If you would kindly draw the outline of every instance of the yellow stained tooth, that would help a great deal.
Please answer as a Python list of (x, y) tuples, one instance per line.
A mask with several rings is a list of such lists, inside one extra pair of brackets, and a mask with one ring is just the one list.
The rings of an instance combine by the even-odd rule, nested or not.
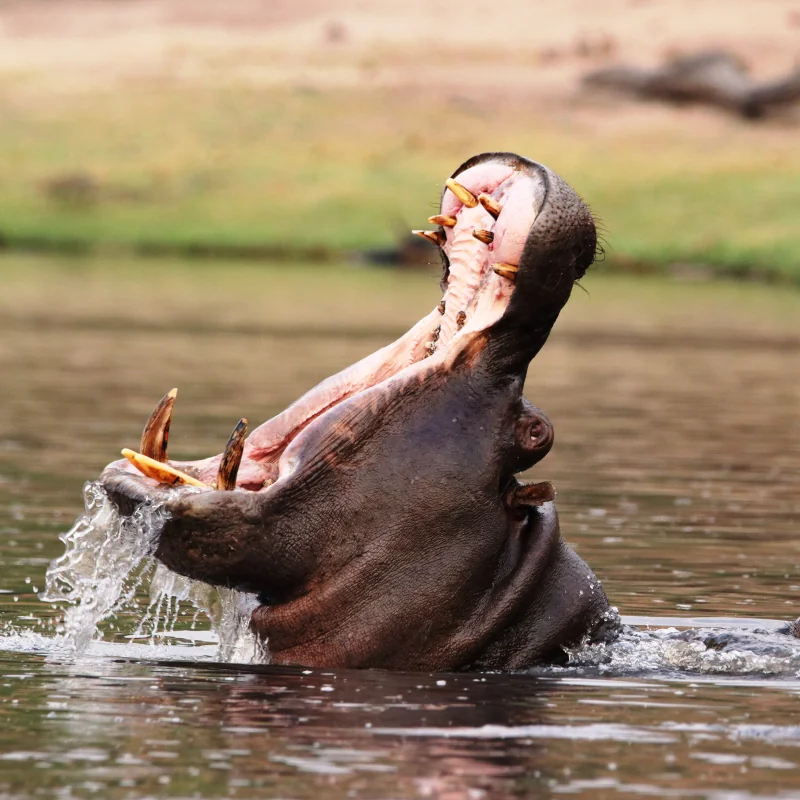
[(168, 465), (126, 448), (120, 452), (143, 474), (156, 481), (170, 485), (184, 484), (202, 488), (211, 488), (206, 484)]
[(446, 243), (446, 236), (439, 231), (412, 230), (412, 234), (419, 236), (441, 247)]
[(450, 178), (445, 181), (445, 185), (467, 208), (473, 208), (478, 205), (478, 201), (474, 194), (465, 187), (453, 179)]
[(482, 192), (478, 197), (478, 200), (483, 207), (496, 219), (499, 215), (502, 209), (500, 203), (489, 195)]
[(450, 228), (455, 227), (457, 221), (456, 217), (444, 215), (435, 215), (428, 218), (429, 224), (439, 225)]
[(247, 432), (247, 419), (242, 418), (238, 423), (231, 434), (220, 462), (216, 484), (216, 488), (220, 490), (232, 490), (236, 488), (236, 480), (243, 453), (244, 443)]
[(472, 232), (473, 237), (485, 244), (491, 244), (494, 240), (494, 233), (490, 231), (482, 229), (474, 229)]
[(144, 428), (141, 439), (140, 448), (142, 454), (161, 462), (167, 461), (167, 448), (173, 409), (178, 388), (174, 388), (159, 401)]
[(516, 281), (516, 275), (519, 268), (517, 265), (502, 262), (498, 262), (491, 265), (492, 270), (497, 274), (505, 278), (513, 283)]

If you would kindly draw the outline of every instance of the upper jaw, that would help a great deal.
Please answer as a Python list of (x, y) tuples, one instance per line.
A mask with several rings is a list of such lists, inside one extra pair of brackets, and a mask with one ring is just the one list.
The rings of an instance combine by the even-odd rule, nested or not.
[[(597, 240), (595, 224), (589, 208), (560, 177), (543, 165), (509, 152), (479, 154), (462, 164), (446, 182), (441, 199), (441, 214), (429, 219), (440, 224), (439, 230), (428, 233), (440, 244), (444, 268), (442, 284), (448, 315), (441, 328), (445, 338), (461, 324), (463, 331), (484, 330), (514, 352), (514, 370), (523, 371), (545, 341), (562, 307), (567, 302), (574, 282), (582, 277), (596, 256)], [(506, 358), (498, 357), (498, 363), (509, 369)]]
[[(255, 429), (233, 459), (236, 481), (231, 481), (231, 458), (225, 455), (181, 466), (208, 485), (264, 490), (276, 482), (287, 467), (286, 454), (306, 429), (326, 424), (326, 414), (338, 405), (368, 391), (391, 391), (394, 377), (434, 369), (444, 369), (477, 340), (490, 343), (494, 332), (514, 353), (513, 368), (521, 372), (544, 341), (579, 272), (579, 260), (567, 252), (553, 283), (553, 264), (547, 248), (560, 236), (574, 251), (573, 229), (560, 230), (547, 219), (554, 205), (557, 219), (566, 210), (579, 220), (574, 230), (595, 232), (590, 213), (569, 188), (544, 166), (507, 152), (478, 155), (463, 164), (446, 183), (441, 202), (438, 231), (424, 233), (441, 244), (444, 266), (442, 301), (400, 339), (316, 386), (283, 412)], [(147, 446), (144, 435), (141, 449), (158, 461), (166, 461), (166, 435)], [(544, 237), (537, 235), (544, 217)], [(586, 251), (589, 245), (579, 243), (578, 250)], [(537, 332), (532, 338), (525, 335), (530, 329)]]
[[(596, 226), (590, 210), (572, 188), (546, 166), (511, 153), (486, 153), (467, 160), (454, 174), (453, 180), (469, 189), (483, 207), (487, 207), (487, 192), (497, 213), (487, 256), (488, 267), (483, 273), (493, 272), (508, 280), (500, 285), (512, 284), (511, 292), (481, 321), (487, 332), (490, 362), (494, 371), (522, 374), (546, 341), (561, 310), (568, 300), (575, 282), (582, 278), (595, 258), (597, 250)], [(448, 241), (442, 251), (446, 278), (453, 269), (452, 255), (447, 249)], [(442, 203), (444, 210), (458, 204), (446, 188)]]

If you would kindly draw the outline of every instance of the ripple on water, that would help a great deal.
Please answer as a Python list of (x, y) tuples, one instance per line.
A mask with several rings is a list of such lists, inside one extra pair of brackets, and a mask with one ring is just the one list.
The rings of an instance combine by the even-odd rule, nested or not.
[[(59, 586), (58, 602), (43, 604), (35, 594), (63, 531), (75, 516), (76, 475), (94, 475), (109, 459), (111, 442), (129, 443), (158, 395), (171, 385), (192, 386), (173, 444), (187, 458), (216, 451), (232, 417), (275, 414), (318, 380), (385, 343), (385, 334), (316, 336), (320, 318), (335, 328), (378, 308), (401, 324), (409, 308), (386, 286), (365, 295), (365, 278), (327, 266), (313, 278), (348, 286), (316, 307), (310, 295), (297, 304), (297, 269), (223, 267), (197, 278), (197, 263), (171, 276), (170, 266), (66, 269), (40, 274), (29, 261), (24, 264), (25, 284), (57, 287), (58, 296), (41, 296), (34, 322), (3, 321), (8, 335), (0, 344), (0, 610), (7, 620), (1, 642), (0, 670), (0, 797), (88, 796), (122, 800), (158, 797), (522, 797), (527, 796), (756, 798), (796, 796), (800, 782), (799, 680), (790, 677), (797, 651), (779, 653), (768, 618), (796, 618), (800, 612), (799, 455), (797, 352), (765, 342), (737, 348), (737, 337), (774, 319), (779, 303), (793, 301), (785, 330), (796, 331), (798, 305), (787, 292), (767, 290), (761, 312), (751, 314), (755, 287), (741, 287), (741, 304), (731, 305), (725, 334), (696, 302), (698, 288), (654, 284), (582, 334), (565, 317), (532, 367), (528, 396), (554, 416), (559, 444), (531, 478), (557, 483), (562, 529), (625, 613), (662, 617), (636, 620), (616, 643), (573, 655), (572, 666), (517, 675), (416, 675), (224, 665), (217, 658), (250, 659), (218, 652), (217, 623), (194, 605), (211, 605), (214, 620), (229, 598), (203, 597), (158, 568), (146, 552), (126, 578), (107, 558), (119, 545), (135, 562), (147, 530), (101, 549), (114, 525), (74, 532), (75, 580), (83, 573), (89, 593), (96, 573), (129, 588), (101, 585), (105, 595), (82, 611), (73, 584)], [(628, 289), (615, 283), (571, 304), (579, 325)], [(55, 608), (71, 613), (83, 655), (32, 619), (56, 620)], [(754, 640), (705, 641), (731, 631), (721, 616), (758, 632)], [(247, 335), (219, 324), (221, 307), (256, 323)], [(34, 295), (5, 292), (18, 320), (30, 315)], [(283, 337), (273, 315), (286, 307), (303, 336)], [(170, 355), (165, 358), (164, 329), (147, 327), (156, 316), (170, 320)], [(143, 292), (120, 296), (119, 281), (135, 274)], [(430, 279), (420, 277), (420, 310), (429, 310)], [(669, 308), (682, 309), (669, 326), (653, 319)], [(645, 337), (630, 326), (634, 314), (647, 317)], [(705, 297), (728, 296), (725, 284), (714, 284)], [(136, 579), (139, 586), (126, 607), (119, 606)], [(387, 273), (367, 280), (409, 283)]]
[[(3, 638), (4, 649), (32, 652), (68, 653), (74, 656), (112, 654), (142, 658), (211, 659), (223, 662), (268, 663), (266, 648), (249, 631), (249, 617), (255, 598), (223, 587), (218, 589), (177, 575), (155, 561), (152, 553), (167, 513), (156, 504), (144, 503), (129, 517), (121, 517), (98, 482), (88, 482), (84, 490), (85, 512), (62, 538), (66, 551), (50, 565), (41, 599), (64, 608), (63, 620), (54, 638), (32, 631), (7, 631)], [(535, 675), (564, 674), (564, 670), (593, 668), (601, 675), (690, 673), (694, 674), (800, 676), (800, 641), (781, 633), (776, 622), (773, 628), (703, 628), (679, 630), (675, 627), (653, 629), (620, 624), (618, 638), (603, 644), (584, 643), (568, 652), (568, 666), (533, 669)], [(178, 624), (187, 605), (210, 622), (211, 631), (181, 630)], [(117, 639), (106, 643), (102, 624), (110, 619), (133, 626), (122, 645)], [(138, 602), (143, 590), (150, 596), (146, 606)], [(610, 621), (618, 622), (617, 609), (610, 610)]]
[(785, 627), (776, 622), (771, 629), (759, 628), (691, 628), (682, 630), (672, 627), (657, 629), (643, 629), (628, 625), (621, 626), (618, 638), (608, 643), (592, 644), (584, 643), (569, 652), (569, 667), (595, 667), (601, 674), (652, 673), (667, 675), (674, 673), (725, 675), (748, 675), (800, 677), (800, 640), (787, 634)]

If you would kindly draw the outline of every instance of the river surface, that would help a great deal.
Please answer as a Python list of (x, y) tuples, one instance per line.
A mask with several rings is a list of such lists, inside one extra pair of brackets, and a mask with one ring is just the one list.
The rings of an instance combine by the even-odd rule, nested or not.
[(800, 616), (800, 293), (767, 287), (589, 276), (530, 372), (526, 394), (552, 416), (556, 432), (555, 450), (527, 477), (556, 483), (563, 534), (595, 571), (630, 628), (617, 645), (573, 653), (571, 666), (508, 674), (418, 674), (290, 669), (220, 660), (210, 620), (192, 604), (151, 593), (152, 569), (129, 585), (128, 603), (89, 631), (79, 654), (65, 648), (65, 622), (75, 607), (41, 600), (49, 564), (66, 552), (61, 536), (84, 511), (83, 486), (126, 446), (136, 447), (143, 424), (158, 399), (174, 385), (180, 389), (169, 447), (174, 458), (195, 458), (219, 452), (235, 422), (244, 415), (256, 423), (276, 413), (317, 381), (392, 339), (438, 302), (437, 275), (306, 264), (258, 265), (6, 256), (0, 259), (0, 728), (0, 797), (477, 798), (540, 796), (713, 798), (800, 797), (800, 643), (776, 632), (781, 623)]

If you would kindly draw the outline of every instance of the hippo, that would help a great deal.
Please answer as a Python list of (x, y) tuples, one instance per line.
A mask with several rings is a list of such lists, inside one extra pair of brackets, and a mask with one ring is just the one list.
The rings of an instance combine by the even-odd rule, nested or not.
[(443, 266), (440, 301), (403, 336), (316, 386), (282, 412), (246, 435), (246, 420), (238, 423), (223, 454), (196, 462), (171, 462), (166, 454), (175, 392), (162, 399), (144, 429), (140, 451), (107, 466), (100, 479), (113, 503), (126, 515), (145, 501), (161, 503), (167, 512), (155, 546), (156, 559), (188, 578), (256, 595), (250, 629), (267, 643), (273, 664), (413, 670), (512, 669), (564, 660), (566, 647), (610, 636), (614, 618), (599, 580), (562, 538), (550, 483), (522, 484), (515, 476), (542, 460), (554, 442), (550, 419), (522, 395), (528, 365), (545, 343), (574, 286), (596, 258), (597, 238), (593, 215), (575, 192), (549, 168), (510, 152), (479, 154), (462, 164), (445, 183), (433, 230), (418, 232), (440, 248)]

